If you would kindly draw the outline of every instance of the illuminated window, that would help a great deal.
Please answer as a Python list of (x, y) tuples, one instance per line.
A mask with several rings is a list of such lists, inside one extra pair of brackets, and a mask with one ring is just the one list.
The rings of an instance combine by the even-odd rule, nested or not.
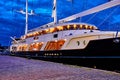
[(61, 49), (61, 48), (65, 42), (65, 40), (57, 40), (59, 41), (56, 40), (54, 41), (49, 41), (46, 46), (44, 50), (57, 50)]
[(84, 25), (82, 25), (82, 29), (86, 29), (86, 26)]
[(43, 44), (44, 43), (40, 42), (38, 43), (34, 43), (30, 44), (29, 49), (29, 51), (38, 51), (42, 48)]
[(80, 25), (76, 25), (76, 29), (80, 29)]
[(70, 30), (74, 30), (74, 25), (70, 25)]

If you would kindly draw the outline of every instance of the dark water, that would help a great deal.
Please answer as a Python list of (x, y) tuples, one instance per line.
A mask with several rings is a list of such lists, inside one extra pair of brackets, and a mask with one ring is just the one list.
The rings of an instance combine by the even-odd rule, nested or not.
[(72, 65), (75, 65), (80, 66), (93, 68), (105, 70), (113, 71), (120, 72), (120, 58), (116, 56), (117, 57), (112, 56), (114, 57), (110, 57), (106, 58), (104, 57), (96, 58), (98, 57), (94, 58), (96, 57), (92, 58), (84, 58), (86, 57), (82, 58), (72, 58), (66, 57), (68, 58), (63, 57), (65, 58), (61, 57), (56, 57), (58, 58), (53, 57), (53, 56), (48, 58), (46, 57), (37, 57), (39, 56), (34, 57), (28, 56), (30, 57), (26, 56), (25, 58), (29, 58), (29, 59), (33, 58), (34, 59), (38, 59), (42, 60), (55, 62), (60, 63)]
[(93, 68), (105, 70), (113, 71), (120, 72), (120, 58), (99, 58), (97, 59), (98, 58), (91, 59), (93, 58), (87, 59), (89, 58), (85, 59), (86, 58), (82, 59), (78, 59), (74, 58), (70, 59), (70, 58), (67, 59), (63, 58), (65, 59), (61, 58), (56, 59), (50, 58), (45, 59), (41, 58), (43, 60), (51, 61), (54, 62), (66, 64), (71, 65), (75, 65), (80, 66)]

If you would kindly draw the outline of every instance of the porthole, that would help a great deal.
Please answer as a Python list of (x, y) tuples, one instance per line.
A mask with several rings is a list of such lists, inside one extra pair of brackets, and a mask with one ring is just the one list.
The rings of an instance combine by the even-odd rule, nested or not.
[(84, 39), (83, 44), (86, 45), (86, 41)]
[(58, 37), (58, 34), (54, 34), (53, 37), (56, 38)]
[(78, 46), (80, 45), (80, 41), (78, 41), (76, 42)]

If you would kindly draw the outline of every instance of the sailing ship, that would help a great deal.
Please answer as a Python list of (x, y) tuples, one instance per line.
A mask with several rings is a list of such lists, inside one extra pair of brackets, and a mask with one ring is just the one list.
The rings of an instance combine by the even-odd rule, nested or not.
[(20, 39), (16, 39), (12, 38), (13, 39), (12, 44), (10, 47), (11, 55), (22, 56), (40, 57), (47, 58), (109, 58), (120, 57), (120, 33), (115, 31), (100, 31), (95, 25), (87, 24), (89, 23), (70, 22), (69, 21), (76, 19), (80, 17), (84, 16), (97, 12), (110, 8), (116, 6), (120, 4), (120, 1), (118, 0), (113, 0), (111, 1), (98, 6), (85, 11), (79, 13), (65, 18), (58, 21), (57, 20), (57, 15), (56, 0), (54, 0), (53, 12), (54, 22), (49, 23), (41, 26), (37, 28), (30, 30), (27, 31), (28, 24), (27, 19), (28, 19), (28, 15), (27, 8), (28, 4), (26, 4), (26, 26), (25, 35), (21, 36), (21, 38)]

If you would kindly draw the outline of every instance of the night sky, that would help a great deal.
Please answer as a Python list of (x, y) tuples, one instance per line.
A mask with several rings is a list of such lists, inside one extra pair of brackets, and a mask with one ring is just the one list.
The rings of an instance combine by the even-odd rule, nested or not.
[[(10, 45), (12, 40), (11, 39), (10, 37), (15, 37), (17, 38), (24, 34), (25, 24), (25, 14), (22, 14), (17, 11), (22, 10), (26, 11), (25, 10), (25, 0), (0, 0), (0, 44), (3, 46), (8, 46)], [(120, 6), (115, 6), (115, 7), (99, 12), (86, 16), (83, 17), (73, 21), (76, 22), (82, 22), (96, 25), (100, 30), (106, 30), (115, 31), (119, 30), (120, 32)], [(29, 30), (40, 26), (41, 25), (54, 21), (53, 20), (52, 16), (51, 18), (52, 10), (53, 0), (28, 0), (29, 4), (29, 10), (28, 8), (29, 13), (32, 9), (35, 13), (35, 15), (29, 15), (29, 19), (28, 23), (29, 27)], [(58, 10), (57, 15), (58, 15), (58, 19), (61, 19), (71, 15), (88, 9), (96, 6), (107, 2), (111, 0), (57, 0), (57, 6)]]

